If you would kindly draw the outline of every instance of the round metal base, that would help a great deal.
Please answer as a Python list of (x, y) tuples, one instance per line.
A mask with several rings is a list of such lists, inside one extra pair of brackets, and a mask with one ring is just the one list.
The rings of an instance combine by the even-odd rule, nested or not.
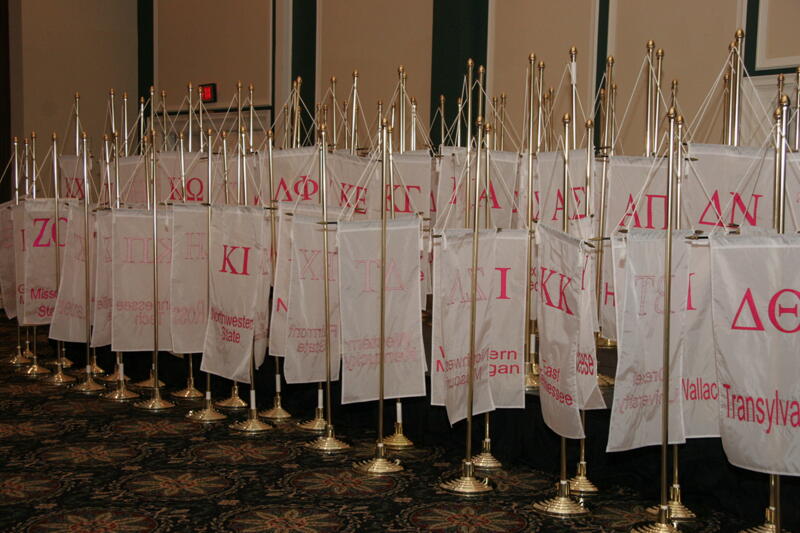
[(197, 389), (192, 385), (178, 391), (171, 392), (171, 396), (174, 398), (184, 400), (198, 400), (203, 398), (204, 394)]
[(454, 479), (441, 483), (439, 487), (448, 492), (465, 496), (475, 496), (487, 493), (493, 490), (492, 486), (488, 482), (488, 477), (481, 481), (473, 475), (467, 476), (463, 475)]
[(552, 498), (547, 499), (533, 504), (533, 510), (544, 515), (557, 518), (571, 518), (585, 516), (589, 514), (588, 510), (570, 497), (558, 495)]
[(632, 533), (676, 533), (679, 531), (675, 527), (669, 524), (657, 522), (643, 524), (632, 529)]
[(317, 433), (324, 433), (327, 426), (326, 420), (319, 414), (314, 418), (297, 424), (297, 427), (302, 430)]
[(404, 470), (399, 461), (400, 460), (389, 460), (384, 457), (376, 457), (371, 459), (353, 463), (353, 469), (360, 473), (370, 475), (384, 475), (393, 474)]
[(186, 414), (186, 418), (193, 421), (201, 423), (215, 423), (227, 419), (226, 415), (218, 411), (211, 406), (208, 406), (202, 409), (191, 410)]
[(249, 407), (247, 403), (238, 396), (232, 396), (228, 398), (220, 401), (215, 402), (215, 406), (221, 408), (225, 409), (236, 410), (245, 409)]
[(471, 460), (475, 468), (479, 470), (498, 470), (502, 468), (502, 463), (498, 460), (489, 452), (485, 451), (481, 453), (473, 456)]
[(154, 411), (161, 411), (175, 407), (174, 404), (160, 397), (153, 397), (153, 398), (146, 400), (134, 403), (134, 407), (145, 410)]
[(83, 381), (73, 386), (71, 390), (81, 393), (86, 394), (98, 394), (105, 390), (104, 386), (95, 382), (91, 375), (88, 375)]
[(530, 391), (535, 390), (539, 388), (539, 367), (537, 363), (532, 361), (527, 365), (528, 369), (526, 373), (525, 384), (526, 390)]
[(291, 419), (292, 415), (281, 406), (277, 405), (269, 409), (264, 410), (259, 413), (259, 417), (278, 423), (287, 421)]
[(274, 429), (272, 426), (261, 421), (253, 415), (242, 421), (236, 422), (229, 425), (230, 429), (250, 435), (261, 434)]
[(63, 372), (63, 369), (58, 369), (56, 372), (42, 379), (42, 382), (45, 383), (55, 385), (63, 385), (70, 384), (76, 381), (75, 377), (70, 375)]
[[(686, 522), (696, 520), (696, 515), (680, 501), (668, 501), (669, 509), (669, 520), (676, 522)], [(646, 512), (652, 515), (658, 515), (659, 509), (657, 504), (646, 509)]]
[(42, 365), (37, 362), (32, 364), (23, 370), (23, 374), (29, 377), (37, 377), (52, 373), (49, 369)]
[(603, 387), (613, 387), (615, 384), (615, 379), (609, 376), (602, 374), (597, 374), (597, 378), (598, 386)]
[(24, 355), (18, 351), (8, 362), (13, 366), (19, 366), (28, 365), (32, 363), (32, 358)]
[(101, 398), (106, 400), (118, 402), (124, 402), (139, 398), (139, 394), (131, 390), (126, 387), (118, 387), (116, 389), (102, 395), (101, 394)]
[[(142, 381), (131, 384), (131, 386), (136, 388), (143, 389), (155, 389), (155, 382), (152, 375), (146, 379)], [(158, 388), (163, 388), (165, 385), (165, 383), (159, 379), (158, 382)]]
[(338, 439), (334, 436), (332, 430), (329, 430), (327, 435), (321, 436), (314, 440), (305, 444), (306, 448), (323, 453), (340, 453), (350, 448), (351, 446)]
[[(95, 363), (92, 364), (91, 374), (96, 377), (100, 376), (105, 374), (105, 371)], [(86, 375), (86, 367), (87, 366), (83, 365), (70, 371), (71, 373), (77, 376)], [(68, 366), (63, 366), (66, 368)]]
[(596, 495), (599, 493), (599, 489), (584, 475), (577, 475), (569, 480), (570, 490), (570, 494), (574, 496), (583, 498)]
[(383, 439), (383, 443), (386, 448), (395, 449), (405, 449), (413, 447), (413, 443), (409, 438), (404, 435), (403, 430), (402, 423), (395, 422), (395, 433), (390, 436)]
[[(119, 372), (118, 368), (115, 368), (114, 372), (103, 376), (99, 376), (97, 379), (104, 382), (109, 383), (114, 383), (119, 381)], [(124, 381), (129, 382), (130, 380), (129, 376), (124, 376)]]
[[(764, 524), (743, 530), (741, 533), (775, 533), (778, 531), (773, 523), (765, 522)], [(788, 533), (786, 529), (782, 530), (787, 533)]]
[(70, 368), (74, 366), (74, 362), (64, 356), (60, 357), (61, 367), (64, 369)]

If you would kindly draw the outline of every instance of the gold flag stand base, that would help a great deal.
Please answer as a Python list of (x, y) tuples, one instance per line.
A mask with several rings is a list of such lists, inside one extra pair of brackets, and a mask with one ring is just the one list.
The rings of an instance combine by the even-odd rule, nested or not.
[(239, 394), (238, 383), (234, 381), (231, 391), (231, 395), (226, 399), (215, 402), (216, 407), (225, 409), (234, 410), (246, 409), (250, 406), (240, 398)]
[(210, 398), (206, 398), (204, 409), (199, 409), (191, 410), (186, 414), (186, 418), (193, 421), (201, 423), (215, 423), (227, 419), (226, 415), (218, 411), (214, 408), (213, 403)]
[(171, 395), (174, 398), (184, 400), (195, 400), (202, 399), (205, 395), (194, 386), (193, 382), (188, 382), (186, 388), (176, 391), (172, 392)]
[(16, 353), (9, 359), (9, 364), (13, 366), (22, 366), (31, 364), (32, 361), (32, 357), (29, 357), (23, 354), (20, 347), (18, 345)]
[(264, 410), (259, 413), (259, 416), (275, 423), (285, 422), (292, 418), (292, 415), (281, 406), (281, 397), (279, 393), (276, 393), (272, 408)]
[(162, 398), (158, 389), (154, 389), (154, 394), (150, 399), (134, 403), (134, 407), (144, 410), (153, 411), (161, 411), (176, 407), (174, 406), (176, 405)]
[(309, 420), (297, 424), (297, 427), (302, 430), (317, 433), (322, 433), (326, 431), (327, 423), (323, 415), (323, 408), (317, 407), (315, 413), (315, 417)]
[(497, 470), (502, 468), (502, 464), (499, 460), (495, 458), (491, 452), (491, 440), (487, 438), (483, 440), (481, 453), (475, 455), (470, 459), (476, 469), (481, 470)]
[(474, 474), (474, 466), (472, 462), (464, 460), (462, 464), (462, 475), (454, 479), (440, 483), (439, 487), (448, 492), (464, 496), (477, 496), (492, 491), (493, 489), (487, 477), (482, 480), (477, 479)]
[(45, 383), (55, 385), (63, 385), (70, 384), (76, 381), (75, 377), (70, 375), (63, 372), (63, 367), (59, 365), (56, 371), (51, 375), (46, 377), (41, 380)]
[(64, 369), (70, 368), (74, 366), (74, 362), (72, 361), (62, 354), (63, 355), (59, 358), (60, 364), (60, 366)]
[(118, 402), (124, 402), (139, 398), (139, 394), (127, 388), (127, 387), (124, 381), (119, 381), (117, 388), (102, 395), (101, 398), (106, 400)]
[(597, 377), (598, 387), (612, 387), (615, 385), (615, 381), (612, 377), (597, 373)]
[[(668, 502), (669, 512), (669, 519), (673, 522), (686, 522), (695, 520), (697, 515), (682, 503), (680, 490), (680, 486), (673, 484), (670, 488), (670, 498)], [(658, 505), (650, 506), (646, 511), (651, 514), (657, 515), (660, 509)]]
[(763, 524), (746, 529), (741, 531), (740, 533), (777, 533), (777, 529), (774, 520), (774, 508), (768, 506), (765, 510), (765, 521)]
[[(95, 377), (98, 377), (105, 374), (105, 372), (102, 368), (97, 365), (95, 361), (92, 361), (91, 365), (91, 369), (90, 373)], [(71, 371), (73, 374), (78, 376), (86, 374), (86, 366), (82, 366)]]
[(321, 436), (314, 440), (305, 444), (306, 448), (323, 453), (337, 453), (342, 452), (350, 448), (350, 446), (342, 441), (336, 438), (334, 434), (334, 430), (332, 424), (327, 424), (325, 435)]
[(393, 449), (406, 449), (414, 446), (413, 442), (409, 438), (404, 435), (402, 422), (395, 422), (395, 433), (390, 436), (383, 439), (383, 444), (386, 448)]
[[(98, 377), (99, 380), (108, 383), (115, 383), (120, 381), (120, 376), (119, 369), (120, 368), (116, 367), (113, 373), (100, 377)], [(127, 376), (123, 376), (124, 381), (129, 382), (130, 378)]]
[(632, 533), (677, 533), (678, 529), (669, 524), (660, 522), (654, 522), (638, 526), (632, 530)]
[[(152, 372), (151, 372), (150, 376), (146, 379), (142, 381), (134, 383), (130, 386), (137, 388), (142, 389), (155, 389), (156, 387), (154, 378)], [(165, 386), (164, 382), (159, 379), (157, 388), (162, 388)]]
[(106, 389), (104, 386), (95, 382), (91, 373), (85, 373), (84, 371), (85, 376), (84, 380), (79, 383), (73, 386), (71, 390), (81, 393), (86, 394), (98, 394)]
[(52, 373), (49, 369), (42, 365), (38, 363), (35, 359), (31, 364), (31, 365), (24, 369), (23, 374), (29, 377), (38, 377), (46, 375)]
[(587, 477), (586, 461), (579, 461), (577, 467), (577, 471), (575, 476), (569, 480), (570, 495), (577, 497), (582, 498), (598, 495), (599, 490)]
[(360, 473), (370, 475), (385, 475), (392, 474), (405, 470), (398, 460), (388, 460), (385, 456), (384, 442), (378, 442), (376, 446), (376, 455), (371, 459), (353, 463), (353, 469)]
[(253, 435), (262, 434), (273, 429), (272, 426), (259, 420), (256, 409), (251, 409), (248, 418), (244, 420), (230, 424), (229, 428), (238, 432), (249, 435)]
[(556, 496), (533, 504), (533, 510), (541, 514), (552, 517), (565, 519), (586, 516), (590, 513), (588, 510), (570, 497), (570, 489), (569, 482), (565, 480), (559, 482), (558, 489), (558, 493)]

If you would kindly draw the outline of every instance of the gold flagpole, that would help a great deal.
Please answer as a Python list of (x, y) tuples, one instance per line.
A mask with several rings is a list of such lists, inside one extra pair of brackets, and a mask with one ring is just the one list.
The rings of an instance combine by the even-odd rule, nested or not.
[(168, 116), (167, 111), (166, 98), (167, 94), (165, 90), (161, 90), (161, 95), (162, 119), (162, 149), (165, 153), (168, 149)]
[[(682, 501), (681, 490), (679, 480), (679, 446), (675, 444), (672, 447), (672, 483), (669, 490), (669, 499), (668, 503), (670, 520), (674, 522), (686, 522), (696, 519), (696, 515)], [(675, 202), (676, 207), (675, 224), (676, 229), (681, 229), (682, 195), (683, 169), (683, 116), (678, 114), (675, 120), (676, 126), (676, 169)], [(652, 506), (646, 510), (652, 514), (658, 514), (659, 506)], [(677, 80), (673, 80), (673, 91), (677, 91)]]
[[(789, 98), (783, 93), (779, 98), (779, 105), (775, 110), (773, 117), (775, 121), (775, 177), (774, 228), (778, 234), (785, 234), (786, 184), (786, 171), (787, 131), (789, 116)], [(761, 525), (746, 529), (742, 533), (779, 533), (783, 531), (781, 526), (780, 485), (780, 476), (775, 474), (769, 474), (769, 504), (765, 511), (765, 522)]]
[[(201, 409), (191, 410), (186, 414), (186, 418), (193, 421), (203, 423), (212, 423), (221, 421), (227, 418), (226, 414), (221, 413), (215, 409), (212, 399), (211, 377), (211, 373), (206, 373), (204, 407)], [(212, 182), (212, 161), (213, 149), (212, 130), (209, 128), (206, 133), (207, 161), (208, 191), (207, 215), (206, 238), (207, 249), (210, 251), (211, 245), (211, 230), (212, 208), (213, 191)], [(208, 269), (209, 279), (206, 288), (206, 295), (207, 307), (209, 307), (210, 295), (210, 260)], [(201, 152), (203, 145), (203, 132), (201, 129), (200, 134), (200, 140)]]
[[(413, 447), (413, 442), (403, 433), (402, 400), (398, 398), (395, 404), (396, 418), (394, 426), (395, 431), (392, 435), (383, 438), (383, 443), (386, 448), (397, 450), (407, 449)], [(389, 127), (387, 133), (387, 163), (388, 185), (390, 201), (389, 214), (391, 219), (395, 219), (394, 196), (395, 187), (394, 174), (393, 149), (392, 131)]]
[[(55, 251), (55, 260), (56, 286), (60, 288), (60, 280), (61, 270), (59, 244), (61, 242), (59, 226), (60, 215), (59, 210), (59, 203), (60, 199), (58, 177), (58, 151), (57, 136), (55, 132), (52, 135), (52, 171), (53, 181), (54, 213)], [(75, 377), (63, 372), (63, 362), (61, 356), (63, 344), (62, 340), (56, 343), (56, 372), (46, 378), (45, 382), (56, 385), (64, 385), (72, 383), (76, 381)]]
[(646, 142), (645, 153), (647, 157), (654, 155), (653, 130), (653, 90), (654, 50), (655, 46), (654, 41), (650, 40), (646, 43), (646, 133), (645, 138)]
[(331, 119), (332, 121), (332, 138), (330, 143), (332, 151), (337, 150), (338, 130), (338, 103), (336, 99), (336, 77), (332, 76), (330, 79), (330, 83), (331, 97), (330, 96), (332, 115)]
[[(571, 149), (577, 149), (577, 128), (578, 124), (577, 111), (577, 48), (573, 45), (569, 51), (570, 85), (570, 112), (573, 119), (571, 127)], [(564, 142), (569, 142), (569, 138), (568, 140)]]
[(463, 180), (465, 201), (464, 208), (464, 228), (470, 228), (470, 192), (472, 141), (473, 137), (472, 130), (473, 88), (472, 90), (473, 80), (473, 74), (474, 62), (470, 57), (467, 62), (467, 100), (466, 104), (467, 108), (466, 137), (467, 139), (466, 154), (465, 179)]
[[(12, 170), (14, 182), (14, 198), (15, 206), (19, 206), (19, 153), (19, 142), (16, 136), (12, 140), (13, 149), (12, 154)], [(9, 362), (12, 366), (22, 366), (31, 363), (30, 358), (22, 350), (21, 333), (22, 329), (20, 325), (22, 320), (18, 312), (17, 319), (17, 347), (16, 352), (12, 357)]]
[(94, 379), (96, 364), (91, 352), (91, 325), (89, 309), (91, 304), (90, 291), (91, 276), (90, 271), (90, 214), (91, 191), (89, 187), (89, 181), (87, 135), (83, 131), (81, 137), (82, 149), (80, 150), (82, 163), (84, 194), (84, 278), (85, 285), (84, 304), (86, 364), (84, 380), (73, 387), (75, 391), (87, 394), (95, 394), (105, 389), (102, 385), (97, 383)]
[(506, 112), (507, 96), (505, 93), (501, 93), (500, 98), (500, 109), (499, 116), (500, 114), (499, 125), (499, 150), (504, 151), (504, 143), (506, 127), (505, 125), (506, 119)]
[(733, 104), (733, 112), (732, 143), (735, 147), (740, 145), (740, 126), (741, 104), (741, 91), (743, 72), (742, 58), (743, 42), (745, 34), (742, 29), (738, 29), (735, 34), (734, 59), (736, 68), (735, 71), (735, 76), (732, 81), (733, 85), (733, 92), (732, 96)]
[(472, 461), (472, 439), (475, 362), (477, 318), (477, 277), (479, 262), (479, 209), (477, 200), (479, 196), (480, 180), (480, 165), (482, 153), (481, 147), (483, 139), (483, 119), (479, 116), (477, 120), (477, 128), (478, 134), (476, 158), (476, 176), (474, 193), (476, 201), (472, 208), (472, 255), (469, 344), (466, 419), (466, 450), (465, 457), (462, 463), (462, 471), (459, 477), (440, 483), (439, 487), (446, 491), (465, 496), (473, 496), (494, 490), (487, 478), (481, 481), (476, 478), (474, 473), (475, 467)]
[(159, 202), (158, 195), (157, 174), (155, 130), (151, 129), (151, 136), (149, 162), (150, 173), (149, 177), (150, 181), (152, 204), (152, 247), (151, 251), (153, 262), (152, 274), (153, 278), (153, 291), (152, 295), (153, 307), (153, 343), (151, 372), (152, 384), (152, 398), (133, 404), (137, 408), (152, 411), (160, 411), (175, 407), (174, 404), (162, 398), (160, 389), (163, 385), (158, 376), (159, 364), (158, 358), (159, 344), (159, 322), (158, 275), (159, 271), (158, 264), (158, 208)]
[[(99, 378), (105, 381), (112, 379), (116, 381), (117, 385), (116, 389), (102, 395), (103, 399), (114, 401), (128, 401), (139, 397), (139, 394), (128, 389), (126, 383), (129, 379), (124, 372), (124, 362), (122, 352), (116, 352), (116, 367), (114, 373), (104, 378)], [(113, 134), (114, 158), (114, 187), (115, 193), (114, 208), (120, 209), (119, 173), (119, 142), (118, 135)]]
[[(129, 123), (128, 116), (128, 96), (127, 91), (123, 92), (122, 101), (123, 129), (123, 152), (126, 158), (129, 154), (129, 136), (128, 127)], [(118, 151), (115, 151), (115, 157), (118, 157)]]
[[(381, 123), (381, 191), (385, 191), (381, 196), (380, 266), (379, 321), (379, 332), (378, 427), (375, 455), (372, 459), (357, 462), (352, 465), (358, 473), (373, 475), (385, 475), (395, 473), (403, 470), (399, 460), (386, 460), (384, 442), (384, 406), (385, 384), (385, 358), (386, 340), (385, 336), (386, 320), (386, 282), (387, 246), (387, 194), (385, 194), (387, 187), (387, 168), (390, 164), (388, 160), (387, 120), (384, 118)], [(393, 191), (389, 190), (392, 200), (389, 204), (389, 208), (393, 210)], [(402, 126), (403, 122), (401, 118), (401, 145), (404, 133)], [(404, 106), (401, 102), (401, 117), (404, 115)]]
[(406, 79), (407, 79), (404, 65), (400, 65), (398, 69), (399, 87), (399, 94), (398, 98), (399, 102), (399, 126), (398, 130), (399, 136), (399, 144), (398, 142), (399, 153), (404, 153), (406, 149)]
[[(248, 416), (244, 421), (235, 422), (228, 427), (233, 430), (242, 432), (249, 435), (256, 435), (272, 429), (272, 426), (259, 420), (258, 416), (256, 396), (255, 363), (255, 334), (250, 348), (249, 367), (250, 386), (249, 393), (249, 407)], [(247, 174), (246, 153), (244, 149), (246, 138), (246, 128), (242, 125), (239, 136), (240, 154), (242, 158), (242, 191), (244, 199), (243, 205), (247, 205), (248, 192), (247, 185), (248, 176)]]
[(660, 148), (660, 134), (659, 136), (660, 124), (661, 84), (662, 77), (664, 50), (660, 48), (656, 50), (656, 61), (654, 77), (653, 100), (653, 129), (652, 138), (654, 155), (658, 153)]
[[(566, 437), (560, 436), (560, 475), (557, 495), (551, 498), (540, 501), (533, 504), (533, 510), (545, 515), (563, 519), (579, 517), (588, 515), (590, 511), (571, 498), (570, 491), (570, 483), (567, 477)], [(562, 187), (564, 202), (562, 229), (563, 233), (569, 233), (570, 194), (568, 194), (569, 189), (569, 138), (571, 117), (567, 112), (562, 119), (564, 128), (563, 139), (564, 152), (563, 177)]]
[[(335, 437), (334, 428), (332, 420), (331, 367), (331, 338), (329, 283), (328, 262), (329, 238), (328, 233), (327, 196), (326, 155), (327, 151), (326, 142), (326, 125), (322, 123), (319, 127), (320, 134), (319, 153), (319, 174), (322, 217), (321, 225), (322, 229), (323, 285), (323, 294), (325, 318), (325, 345), (326, 379), (325, 402), (327, 406), (327, 416), (325, 434), (310, 442), (306, 443), (306, 448), (325, 453), (333, 453), (345, 451), (351, 446)], [(352, 139), (355, 143), (355, 134)]]
[[(39, 363), (37, 337), (37, 327), (33, 325), (33, 357), (30, 365), (25, 369), (24, 374), (30, 377), (39, 377), (52, 373), (48, 368)], [(30, 153), (29, 154), (31, 165), (31, 190), (32, 198), (36, 200), (37, 172), (36, 149), (36, 133), (32, 130), (31, 135)], [(58, 218), (56, 218), (53, 223), (58, 226)], [(56, 242), (56, 249), (58, 249), (58, 242)], [(58, 268), (56, 260), (56, 269)], [(58, 283), (55, 287), (58, 288)]]
[[(273, 131), (269, 129), (267, 146), (269, 179), (268, 183), (269, 203), (271, 242), (270, 261), (272, 265), (272, 286), (275, 286), (277, 241), (276, 214), (277, 207), (275, 199), (274, 190), (273, 153)], [(272, 408), (263, 411), (258, 415), (274, 423), (287, 421), (292, 416), (287, 410), (282, 407), (281, 390), (281, 375), (280, 358), (275, 355), (275, 394)], [(334, 107), (333, 117), (337, 115)]]
[[(533, 194), (534, 174), (534, 156), (540, 145), (538, 139), (535, 135), (536, 127), (534, 120), (536, 105), (536, 59), (535, 54), (531, 53), (528, 59), (528, 110), (527, 121), (528, 126), (527, 181), (527, 204), (526, 208), (527, 220), (525, 225), (529, 233), (526, 245), (526, 271), (529, 275), (534, 266), (533, 228), (534, 210)], [(539, 368), (534, 354), (535, 350), (535, 329), (532, 319), (531, 299), (532, 295), (531, 283), (527, 282), (525, 293), (525, 334), (524, 343), (525, 373), (525, 382), (526, 390), (536, 390), (539, 385)], [(539, 73), (543, 72), (543, 63), (540, 63)], [(541, 104), (541, 94), (539, 94), (539, 100)], [(541, 107), (538, 112), (541, 116)]]
[(351, 156), (357, 154), (358, 134), (358, 82), (359, 74), (357, 70), (354, 70), (352, 74), (353, 82), (353, 97), (350, 111), (351, 115), (350, 125), (351, 129), (350, 134), (350, 145), (349, 147)]
[(461, 146), (462, 130), (462, 120), (463, 102), (463, 98), (459, 96), (456, 101), (457, 105), (456, 124), (456, 139), (455, 146)]
[[(669, 419), (670, 351), (671, 313), (666, 311), (663, 315), (663, 338), (662, 371), (661, 427), (660, 466), (660, 501), (657, 518), (654, 522), (644, 524), (633, 529), (633, 533), (677, 533), (677, 529), (671, 524), (672, 519), (670, 515), (668, 477)], [(676, 217), (674, 195), (675, 161), (675, 135), (676, 113), (674, 108), (670, 108), (667, 115), (669, 132), (668, 142), (667, 201), (667, 223), (665, 239), (664, 288), (664, 309), (671, 310), (673, 232)]]
[(187, 128), (188, 132), (188, 152), (193, 152), (193, 116), (194, 112), (193, 105), (193, 86), (190, 81), (187, 86), (188, 114), (188, 124)]

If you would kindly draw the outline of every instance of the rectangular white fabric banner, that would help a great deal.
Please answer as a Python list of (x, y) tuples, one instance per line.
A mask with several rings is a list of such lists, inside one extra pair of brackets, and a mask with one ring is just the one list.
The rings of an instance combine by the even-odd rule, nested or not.
[[(576, 361), (578, 401), (579, 408), (584, 410), (605, 409), (606, 405), (598, 385), (597, 377), (598, 371), (597, 349), (595, 335), (598, 330), (598, 323), (596, 299), (596, 253), (598, 241), (590, 241), (595, 248), (582, 247), (582, 257), (580, 285), (580, 334)], [(579, 221), (580, 230), (584, 240), (588, 240), (592, 236), (591, 221), (585, 218)]]
[[(67, 221), (64, 234), (60, 232), (59, 239), (65, 241), (64, 254), (60, 272), (60, 284), (52, 322), (50, 326), (49, 338), (69, 342), (86, 342), (86, 263), (84, 209), (82, 205), (75, 203), (69, 206), (64, 214)], [(90, 236), (88, 260), (90, 267), (90, 285), (95, 281), (96, 246), (95, 215), (90, 213)], [(94, 287), (90, 286), (89, 320), (93, 320), (92, 312), (95, 304)]]
[(765, 473), (800, 476), (800, 368), (797, 358), (797, 334), (800, 329), (798, 310), (800, 279), (800, 239), (797, 235), (725, 236), (713, 235), (711, 239), (711, 269), (713, 326), (720, 388), (720, 427), (723, 447), (729, 461), (735, 466)]
[[(82, 158), (75, 155), (58, 155), (60, 169), (59, 176), (59, 185), (60, 197), (66, 199), (74, 199), (83, 200), (85, 196), (83, 177), (83, 173)], [(92, 158), (87, 159), (87, 170), (91, 176), (92, 170)]]
[(3, 305), (7, 316), (10, 320), (17, 317), (16, 277), (15, 264), (14, 231), (12, 202), (6, 202), (0, 206), (0, 251), (3, 251), (0, 255), (0, 289), (2, 293)]
[[(467, 414), (467, 391), (469, 386), (472, 285), (473, 231), (469, 230), (444, 230), (442, 237), (435, 242), (434, 255), (433, 323), (431, 347), (431, 405), (445, 405), (451, 425), (465, 418)], [(473, 415), (495, 410), (490, 381), (488, 367), (489, 354), (488, 335), (495, 323), (488, 311), (490, 277), (493, 273), (496, 236), (496, 230), (480, 230), (478, 237), (478, 284), (476, 289), (475, 350), (472, 367), (473, 371)]]
[(91, 346), (96, 347), (111, 345), (112, 335), (113, 289), (113, 216), (111, 210), (101, 210), (96, 213), (95, 222), (96, 240), (94, 293), (92, 318), (93, 322)]
[(430, 202), (432, 187), (433, 166), (432, 157), (427, 153), (415, 153), (407, 152), (402, 154), (398, 153), (391, 156), (394, 166), (394, 180), (395, 184), (394, 199), (394, 213), (399, 214), (405, 214), (422, 213), (423, 218), (430, 218)]
[(537, 228), (539, 283), (539, 306), (538, 313), (539, 335), (540, 393), (541, 408), (545, 422), (554, 432), (563, 437), (576, 439), (585, 437), (579, 413), (576, 364), (578, 360), (581, 314), (581, 277), (583, 266), (583, 255), (581, 241), (541, 223)]
[[(318, 179), (319, 167), (318, 149), (313, 147), (277, 150), (273, 151), (273, 202), (285, 202), (295, 205), (300, 204), (319, 205), (319, 183)], [(269, 198), (269, 186), (268, 179), (265, 179), (261, 193), (262, 198)], [(262, 168), (268, 169), (267, 154), (263, 154)]]
[[(206, 372), (245, 383), (250, 383), (250, 365), (253, 348), (257, 306), (260, 292), (262, 255), (268, 253), (266, 235), (269, 230), (263, 223), (263, 210), (257, 207), (220, 206), (212, 208), (209, 256), (209, 279), (210, 283), (209, 316), (205, 337), (201, 369)], [(264, 353), (255, 352), (255, 363), (257, 369), (263, 361)]]
[[(660, 444), (662, 439), (663, 359), (664, 351), (665, 231), (632, 230), (628, 233), (624, 260), (618, 253), (621, 248), (615, 247), (614, 265), (624, 262), (624, 299), (620, 301), (620, 335), (618, 341), (618, 359), (607, 451), (624, 451), (641, 447)], [(683, 340), (683, 332), (688, 284), (688, 246), (685, 232), (675, 232), (673, 237), (670, 335), (669, 339), (670, 375), (668, 395), (670, 404), (669, 417), (669, 443), (674, 444), (685, 442), (681, 389)]]
[(384, 398), (420, 397), (426, 394), (424, 351), (420, 310), (419, 268), (416, 252), (420, 244), (420, 222), (416, 216), (387, 221), (386, 240), (386, 269), (381, 269), (381, 221), (339, 222), (337, 230), (340, 281), (342, 360), (342, 404), (378, 400), (379, 377), (381, 300), (381, 275), (385, 276), (384, 337)]
[[(26, 325), (50, 324), (55, 307), (58, 290), (56, 282), (56, 253), (63, 254), (62, 250), (67, 233), (66, 200), (60, 200), (59, 222), (55, 220), (55, 201), (51, 199), (27, 199), (24, 203), (25, 252), (23, 265), (24, 271), (25, 301), (22, 323)], [(61, 242), (56, 242), (57, 232)]]
[[(157, 218), (156, 255), (153, 250), (153, 213), (145, 210), (113, 209), (113, 244), (112, 275), (113, 297), (112, 326), (112, 350), (121, 352), (154, 350), (154, 319), (158, 319), (158, 351), (172, 351), (169, 305), (170, 277), (172, 254), (171, 217), (165, 209), (160, 208)], [(154, 294), (154, 258), (157, 263), (157, 303)]]
[(328, 271), (329, 348), (332, 380), (338, 380), (341, 355), (339, 287), (339, 277), (335, 225), (328, 226), (328, 258), (323, 255), (323, 226), (320, 222), (320, 218), (294, 214), (291, 231), (292, 252), (287, 330), (284, 373), (287, 383), (320, 382), (326, 380), (326, 326), (324, 298), (325, 288), (323, 269), (326, 260)]
[(202, 352), (208, 316), (208, 228), (209, 218), (208, 207), (188, 205), (173, 205), (172, 210), (172, 246), (173, 254), (170, 277), (170, 324), (174, 352), (181, 354)]

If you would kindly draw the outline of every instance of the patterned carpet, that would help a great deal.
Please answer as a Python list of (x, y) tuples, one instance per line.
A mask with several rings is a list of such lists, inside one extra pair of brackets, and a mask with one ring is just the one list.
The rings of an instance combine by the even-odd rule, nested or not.
[[(538, 471), (522, 464), (511, 464), (490, 478), (496, 490), (488, 496), (469, 501), (438, 490), (438, 483), (456, 474), (463, 449), (452, 435), (433, 445), (398, 454), (406, 469), (395, 477), (364, 477), (353, 472), (351, 462), (371, 456), (373, 443), (366, 430), (341, 424), (336, 431), (354, 445), (350, 453), (325, 457), (302, 449), (310, 435), (286, 424), (261, 437), (247, 438), (236, 434), (223, 425), (206, 427), (184, 420), (186, 405), (158, 415), (46, 385), (22, 376), (4, 361), (0, 362), (0, 530), (19, 532), (103, 532), (229, 531), (236, 532), (285, 531), (448, 531), (471, 532), (558, 531), (625, 531), (646, 518), (643, 509), (654, 502), (623, 486), (601, 483), (602, 494), (588, 503), (592, 515), (585, 519), (563, 522), (534, 514), (530, 504), (553, 494), (553, 473)], [(682, 529), (701, 532), (734, 531), (744, 525), (728, 515), (701, 508), (702, 522)], [(15, 342), (16, 330), (5, 320), (0, 326), (0, 343), (4, 358)], [(53, 352), (41, 336), (40, 351), (49, 356)]]

